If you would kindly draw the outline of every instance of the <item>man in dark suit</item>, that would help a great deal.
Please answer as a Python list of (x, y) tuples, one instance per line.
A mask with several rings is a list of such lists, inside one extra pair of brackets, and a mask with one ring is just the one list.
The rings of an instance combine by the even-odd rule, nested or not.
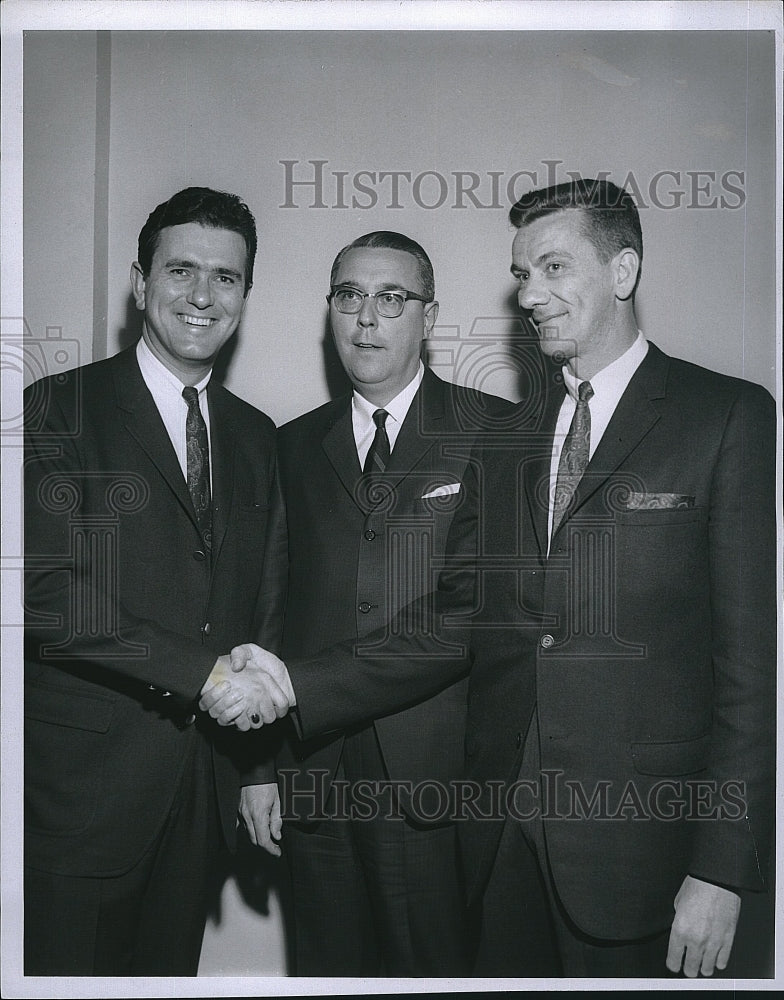
[[(547, 381), (537, 412), (523, 408), (516, 434), (477, 453), (465, 481), (467, 503), (454, 515), (447, 555), (478, 552), (477, 573), (442, 572), (438, 604), (464, 622), (436, 629), (435, 637), (463, 643), (463, 657), (438, 659), (426, 609), (409, 608), (408, 657), (385, 663), (346, 645), (309, 659), (282, 664), (253, 647), (233, 654), (255, 676), (266, 667), (286, 690), (304, 738), (396, 708), (401, 695), (425, 697), (472, 661), (466, 746), (467, 776), (461, 843), (469, 893), (481, 908), (481, 932), (476, 974), (603, 976), (709, 975), (728, 964), (743, 895), (765, 889), (773, 803), (776, 640), (775, 417), (771, 397), (759, 387), (667, 356), (638, 332), (633, 303), (643, 254), (640, 222), (632, 198), (608, 182), (578, 181), (526, 194), (514, 207), (513, 272), (519, 282), (519, 302), (535, 328), (542, 352), (563, 364)], [(257, 684), (251, 707), (267, 703)], [(327, 660), (332, 668), (328, 687), (320, 669)]]
[[(418, 243), (398, 233), (376, 232), (361, 237), (339, 252), (331, 271), (329, 318), (336, 348), (354, 391), (288, 423), (279, 433), (279, 458), (288, 529), (289, 572), (282, 655), (304, 657), (346, 638), (360, 639), (389, 622), (400, 608), (435, 589), (433, 562), (442, 555), (452, 517), (463, 501), (462, 482), (473, 439), (500, 412), (513, 409), (508, 401), (442, 381), (421, 362), (422, 343), (432, 329), (438, 312), (431, 261)], [(467, 686), (462, 680), (423, 703), (328, 738), (299, 743), (292, 729), (277, 757), (285, 823), (284, 848), (292, 873), (297, 975), (455, 975), (467, 970), (463, 899), (458, 874), (455, 825), (445, 816), (422, 815), (434, 807), (406, 796), (406, 788), (428, 780), (446, 783), (462, 771)], [(366, 781), (380, 795), (373, 806), (360, 806), (355, 795)], [(254, 813), (252, 798), (265, 795), (265, 789), (245, 789), (242, 812)], [(268, 843), (265, 803), (258, 821), (258, 841)], [(340, 782), (348, 782), (345, 803), (339, 797)]]
[(141, 231), (130, 280), (137, 307), (145, 314), (140, 342), (114, 357), (34, 384), (26, 394), (26, 453), (25, 830), (25, 970), (27, 974), (196, 975), (214, 864), (222, 843), (233, 845), (246, 737), (219, 729), (196, 705), (200, 689), (228, 666), (219, 656), (240, 638), (266, 634), (275, 642), (275, 610), (262, 587), (268, 514), (275, 476), (274, 426), (268, 418), (210, 378), (216, 355), (238, 328), (251, 286), (256, 242), (255, 220), (239, 197), (205, 188), (188, 188), (154, 209)]

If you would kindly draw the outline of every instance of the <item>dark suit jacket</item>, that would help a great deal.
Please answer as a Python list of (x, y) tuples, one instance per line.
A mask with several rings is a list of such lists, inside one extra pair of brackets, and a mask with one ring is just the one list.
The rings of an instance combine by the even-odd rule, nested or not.
[[(514, 408), (508, 401), (444, 382), (427, 369), (400, 431), (378, 496), (368, 496), (367, 478), (362, 476), (352, 429), (351, 395), (332, 401), (284, 426), (279, 435), (281, 479), (287, 513), (289, 570), (283, 644), (283, 658), (308, 656), (343, 639), (361, 639), (390, 622), (401, 608), (434, 590), (451, 522), (465, 499), (463, 480), (472, 445), (483, 427), (498, 426), (498, 417)], [(462, 774), (467, 682), (450, 683), (422, 704), (414, 703), (375, 721), (376, 732), (390, 778), (414, 783), (428, 779), (447, 781)], [(316, 787), (327, 791), (341, 753), (343, 734), (300, 742), (292, 734), (278, 755), (286, 814), (304, 820), (319, 813), (319, 803), (306, 795), (291, 794), (314, 786), (314, 771), (326, 772)], [(426, 499), (426, 494), (450, 485), (457, 491)], [(383, 656), (385, 635), (376, 640), (376, 652)]]
[(218, 655), (260, 634), (273, 638), (275, 609), (266, 605), (260, 584), (275, 471), (274, 426), (268, 418), (212, 380), (209, 385), (214, 513), (213, 558), (206, 557), (181, 467), (131, 348), (112, 358), (37, 383), (28, 389), (25, 505), (27, 613), (25, 683), (26, 863), (61, 874), (107, 876), (128, 871), (149, 847), (165, 819), (194, 739), (213, 741), (214, 774), (224, 832), (230, 845), (235, 837), (238, 784), (246, 736), (222, 730), (199, 713), (195, 701)]
[[(489, 782), (513, 783), (520, 772), (523, 742), (535, 706), (540, 736), (541, 766), (548, 776), (550, 799), (543, 803), (546, 843), (555, 886), (570, 916), (588, 934), (613, 939), (641, 937), (671, 924), (673, 899), (686, 873), (734, 888), (758, 889), (764, 884), (773, 802), (775, 675), (775, 419), (771, 398), (762, 388), (670, 358), (650, 344), (602, 439), (546, 558), (547, 487), (552, 436), (563, 387), (549, 394), (540, 413), (472, 463), (482, 477), (466, 485), (469, 501), (454, 518), (448, 549), (455, 554), (479, 547), (479, 573), (455, 586), (455, 572), (442, 577), (442, 607), (464, 608), (464, 625), (440, 631), (471, 646), (464, 657), (448, 661), (431, 658), (428, 675), (414, 669), (433, 645), (424, 634), (413, 634), (393, 669), (345, 646), (330, 654), (331, 684), (323, 684), (318, 659), (289, 663), (303, 735), (353, 722), (360, 706), (370, 715), (392, 710), (401, 691), (422, 696), (461, 672), (472, 657), (465, 770), (478, 792), (461, 828), (469, 891), (480, 894), (496, 855), (504, 808), (493, 807)], [(532, 800), (523, 795), (516, 808), (528, 812)]]

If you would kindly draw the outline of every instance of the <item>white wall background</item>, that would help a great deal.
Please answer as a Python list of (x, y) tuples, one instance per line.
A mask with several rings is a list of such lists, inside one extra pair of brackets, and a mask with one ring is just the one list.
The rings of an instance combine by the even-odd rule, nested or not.
[[(253, 293), (226, 374), (227, 385), (280, 423), (325, 401), (334, 385), (325, 372), (325, 295), (332, 258), (352, 238), (375, 229), (396, 229), (419, 240), (432, 256), (441, 308), (433, 361), (444, 375), (518, 399), (518, 381), (506, 343), (514, 322), (505, 183), (516, 170), (536, 173), (536, 187), (548, 182), (546, 161), (558, 161), (557, 180), (604, 171), (621, 183), (632, 173), (648, 206), (642, 212), (646, 256), (638, 302), (642, 328), (660, 347), (689, 360), (775, 388), (777, 359), (775, 305), (775, 87), (773, 34), (765, 32), (295, 32), (175, 31), (27, 32), (24, 45), (24, 311), (34, 337), (58, 326), (69, 345), (66, 366), (111, 354), (138, 335), (138, 317), (130, 303), (127, 280), (139, 230), (153, 206), (188, 184), (203, 184), (239, 193), (256, 215), (260, 238)], [(244, 857), (239, 878), (230, 877), (220, 895), (220, 918), (209, 926), (202, 962), (203, 974), (280, 975), (286, 970), (279, 865), (256, 867)], [(398, 208), (390, 208), (391, 180), (375, 182), (376, 208), (339, 208), (333, 173), (345, 170), (345, 200), (370, 200), (351, 185), (358, 171), (438, 171), (450, 191), (441, 208), (419, 206), (409, 183), (401, 180)], [(296, 178), (313, 177), (309, 160), (325, 160), (324, 208), (312, 208), (313, 188), (294, 189), (295, 208), (286, 208), (283, 160), (297, 160)], [(501, 207), (456, 207), (454, 171), (478, 174), (477, 197), (491, 203), (491, 171), (501, 174)], [(742, 173), (742, 208), (695, 208), (724, 194), (734, 206), (741, 200), (719, 184), (728, 170)], [(664, 200), (683, 190), (680, 207), (667, 210), (650, 205), (649, 184), (665, 169), (681, 175), (659, 185)], [(717, 181), (695, 197), (686, 171), (713, 171)], [(440, 191), (433, 176), (422, 181), (418, 201), (434, 204)]]

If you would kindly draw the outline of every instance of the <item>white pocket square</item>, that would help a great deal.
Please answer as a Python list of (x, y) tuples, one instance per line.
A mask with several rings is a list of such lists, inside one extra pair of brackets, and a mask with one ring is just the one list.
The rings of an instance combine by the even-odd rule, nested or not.
[(437, 488), (423, 495), (420, 499), (428, 499), (437, 497), (441, 497), (458, 493), (461, 487), (461, 483), (452, 483), (437, 487)]

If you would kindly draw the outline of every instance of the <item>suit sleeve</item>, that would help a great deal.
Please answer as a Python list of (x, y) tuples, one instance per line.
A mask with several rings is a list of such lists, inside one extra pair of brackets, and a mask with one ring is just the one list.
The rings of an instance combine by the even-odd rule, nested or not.
[(715, 467), (709, 514), (713, 676), (714, 680), (711, 754), (712, 778), (746, 804), (740, 820), (697, 822), (690, 874), (728, 887), (759, 889), (766, 884), (766, 861), (771, 841), (775, 766), (776, 580), (775, 455), (775, 410), (770, 396), (755, 386), (746, 385), (740, 392), (727, 421)]
[(433, 592), (408, 605), (386, 625), (362, 639), (346, 641), (312, 657), (289, 661), (287, 665), (297, 700), (293, 721), (301, 738), (334, 731), (400, 711), (429, 698), (465, 675), (471, 667), (470, 618), (476, 607), (476, 560), (478, 543), (477, 506), (480, 502), (476, 452), (465, 473), (465, 499), (453, 517), (442, 565), (431, 567), (439, 582)]
[(99, 562), (92, 551), (72, 549), (71, 526), (83, 514), (82, 485), (93, 470), (86, 468), (72, 429), (76, 426), (53, 392), (48, 398), (45, 418), (28, 419), (25, 446), (24, 526), (25, 538), (25, 658), (82, 673), (88, 679), (121, 685), (126, 678), (165, 691), (192, 703), (217, 659), (214, 651), (152, 620), (132, 615), (117, 596), (118, 586), (95, 569)]
[[(275, 476), (265, 550), (264, 568), (259, 590), (254, 641), (263, 648), (279, 654), (281, 646), (287, 590), (288, 570), (288, 538), (285, 503), (283, 498), (278, 468)], [(284, 736), (284, 730), (281, 724), (263, 727), (254, 738), (252, 755), (246, 760), (241, 779), (243, 785), (268, 783), (276, 780), (274, 757)]]

